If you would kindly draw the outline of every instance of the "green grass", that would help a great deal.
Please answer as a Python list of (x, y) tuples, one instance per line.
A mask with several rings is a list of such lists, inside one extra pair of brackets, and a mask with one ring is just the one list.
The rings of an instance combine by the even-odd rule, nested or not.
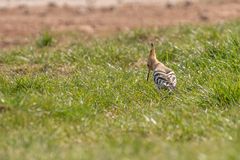
[[(38, 42), (31, 45), (10, 50), (0, 51), (0, 104), (10, 109), (0, 113), (0, 154), (1, 160), (15, 159), (22, 160), (42, 159), (46, 160), (65, 159), (119, 159), (130, 160), (161, 159), (196, 160), (214, 159), (218, 160), (225, 159), (240, 159), (239, 151), (240, 147), (240, 60), (240, 22), (232, 22), (219, 25), (205, 26), (181, 26), (155, 30), (137, 30), (117, 35), (111, 38), (82, 41), (80, 36), (69, 44), (60, 46), (56, 43), (49, 46), (44, 43), (43, 47), (39, 47)], [(147, 67), (145, 63), (149, 48), (149, 42), (154, 39), (159, 59), (175, 71), (178, 79), (177, 89), (174, 94), (169, 94), (165, 91), (158, 93), (154, 86), (153, 82), (146, 82)], [(52, 40), (58, 38), (50, 36)]]
[(52, 36), (47, 32), (46, 32), (42, 34), (41, 34), (37, 40), (36, 43), (37, 47), (41, 48), (45, 47), (50, 46), (52, 45), (54, 40)]

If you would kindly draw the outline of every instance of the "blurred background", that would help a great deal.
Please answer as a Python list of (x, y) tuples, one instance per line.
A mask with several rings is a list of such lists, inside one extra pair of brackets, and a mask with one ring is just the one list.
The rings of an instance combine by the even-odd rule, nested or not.
[[(1, 0), (0, 5), (1, 6), (7, 6), (26, 5), (32, 6), (37, 5), (45, 5), (49, 3), (54, 3), (58, 5), (64, 5), (77, 6), (75, 5), (84, 6), (89, 6), (102, 7), (113, 6), (122, 4), (133, 3), (140, 3), (144, 4), (155, 3), (163, 4), (168, 3), (173, 3), (173, 4), (178, 2), (187, 1), (185, 0)], [(195, 0), (187, 0), (189, 1), (197, 1)]]
[(156, 0), (0, 0), (0, 47), (3, 48), (11, 46), (15, 46), (29, 43), (34, 38), (43, 32), (62, 33), (70, 32), (76, 34), (86, 35), (91, 37), (100, 36), (107, 36), (121, 32), (127, 32), (138, 29), (156, 29), (162, 27), (177, 25), (188, 24), (215, 23), (221, 23), (228, 20), (238, 19), (240, 14), (240, 5), (239, 0)]

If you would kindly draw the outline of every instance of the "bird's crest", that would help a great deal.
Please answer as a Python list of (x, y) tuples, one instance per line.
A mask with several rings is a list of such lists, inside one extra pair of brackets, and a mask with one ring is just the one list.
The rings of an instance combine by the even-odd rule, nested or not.
[(156, 58), (155, 48), (153, 43), (151, 43), (151, 48), (149, 56), (149, 58)]

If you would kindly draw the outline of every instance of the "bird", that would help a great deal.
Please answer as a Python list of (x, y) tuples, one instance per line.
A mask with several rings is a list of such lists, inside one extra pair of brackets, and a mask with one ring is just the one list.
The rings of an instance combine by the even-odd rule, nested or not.
[(155, 44), (151, 43), (151, 50), (150, 50), (147, 62), (148, 72), (147, 76), (147, 80), (148, 82), (150, 72), (153, 71), (153, 79), (156, 86), (156, 87), (159, 91), (163, 89), (171, 91), (175, 90), (177, 82), (176, 76), (173, 70), (167, 67), (157, 59), (154, 45)]

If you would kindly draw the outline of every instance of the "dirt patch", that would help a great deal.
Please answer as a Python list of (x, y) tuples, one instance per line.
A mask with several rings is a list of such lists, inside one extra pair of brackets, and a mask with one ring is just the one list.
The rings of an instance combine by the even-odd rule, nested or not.
[(33, 7), (21, 6), (13, 8), (4, 8), (0, 9), (0, 47), (14, 46), (27, 43), (32, 39), (28, 37), (34, 37), (45, 30), (57, 32), (66, 31), (73, 31), (82, 32), (92, 36), (98, 35), (107, 35), (121, 31), (127, 31), (134, 28), (156, 28), (165, 26), (189, 23), (215, 23), (238, 18), (240, 15), (240, 2), (237, 0), (231, 1), (204, 3), (197, 3), (187, 2), (176, 5), (168, 4), (164, 6), (158, 5), (123, 5), (116, 7), (112, 7), (96, 9), (90, 8), (75, 8), (66, 6), (60, 7), (55, 6), (37, 7)]
[(0, 104), (0, 113), (5, 112), (10, 110), (10, 108), (4, 105)]

